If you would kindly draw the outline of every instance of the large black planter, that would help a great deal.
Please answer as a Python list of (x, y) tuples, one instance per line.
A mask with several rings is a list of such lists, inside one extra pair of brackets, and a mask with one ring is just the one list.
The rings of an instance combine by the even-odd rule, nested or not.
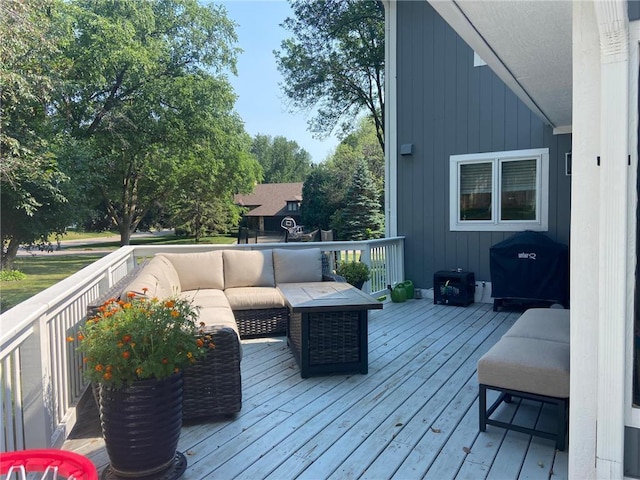
[(176, 453), (182, 422), (183, 374), (179, 373), (165, 380), (148, 380), (138, 381), (129, 386), (114, 388), (101, 384), (99, 390), (100, 417), (102, 430), (110, 463), (111, 473), (119, 477), (140, 478), (150, 477), (159, 478), (163, 476), (165, 471), (175, 469)]

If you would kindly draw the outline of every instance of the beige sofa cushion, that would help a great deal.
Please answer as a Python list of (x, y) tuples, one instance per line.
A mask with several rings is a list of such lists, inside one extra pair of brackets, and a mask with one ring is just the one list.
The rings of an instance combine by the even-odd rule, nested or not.
[(149, 261), (128, 285), (123, 290), (122, 295), (125, 296), (127, 292), (134, 292), (142, 295), (146, 291), (146, 295), (150, 297), (166, 298), (180, 293), (180, 285), (176, 271), (170, 263), (165, 259), (156, 256)]
[(570, 362), (570, 352), (569, 345), (559, 342), (517, 337), (502, 337), (478, 362), (478, 379), (479, 383), (492, 386), (559, 398), (569, 398)]
[(174, 254), (166, 253), (158, 254), (157, 256), (167, 258), (175, 268), (180, 280), (181, 291), (200, 289), (216, 289), (223, 290), (225, 287), (222, 253), (221, 251), (213, 251), (211, 252), (185, 253), (178, 253)]
[(239, 287), (273, 287), (275, 286), (272, 250), (257, 251), (239, 250), (223, 250), (225, 289)]
[(212, 289), (202, 289), (198, 290), (183, 291), (180, 296), (186, 299), (192, 303), (192, 305), (202, 308), (209, 307), (221, 307), (231, 308), (226, 296), (222, 290)]
[(322, 260), (320, 248), (308, 248), (306, 249), (273, 249), (273, 259), (276, 284), (285, 283), (316, 282), (322, 281)]
[(520, 337), (560, 342), (570, 344), (570, 310), (545, 308), (533, 308), (524, 312), (507, 332), (503, 337)]
[(226, 289), (224, 293), (226, 295), (232, 310), (256, 310), (260, 309), (285, 308), (284, 300), (278, 289), (273, 287), (238, 287), (234, 288)]

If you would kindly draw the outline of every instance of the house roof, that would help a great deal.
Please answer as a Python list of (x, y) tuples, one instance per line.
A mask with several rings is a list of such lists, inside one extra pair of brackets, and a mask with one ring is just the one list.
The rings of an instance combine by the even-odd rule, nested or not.
[(562, 1), (527, 1), (431, 0), (430, 4), (456, 31), (526, 105), (542, 119), (554, 128), (555, 133), (566, 133), (571, 131), (572, 115), (572, 2)]
[(252, 194), (238, 194), (234, 195), (234, 203), (251, 209), (245, 216), (261, 216), (265, 217), (283, 215), (288, 215), (292, 212), (287, 212), (287, 201), (294, 201), (300, 202), (302, 199), (302, 192), (303, 182), (285, 183), (261, 184), (256, 185)]

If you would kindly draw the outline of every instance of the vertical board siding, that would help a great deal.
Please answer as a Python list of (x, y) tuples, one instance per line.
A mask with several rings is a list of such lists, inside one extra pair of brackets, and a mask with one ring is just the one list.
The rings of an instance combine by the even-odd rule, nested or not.
[(405, 237), (405, 276), (422, 288), (432, 287), (434, 272), (443, 269), (461, 268), (475, 272), (477, 281), (490, 280), (489, 247), (511, 236), (513, 232), (450, 232), (449, 227), (449, 157), (454, 154), (475, 153), (547, 147), (550, 151), (550, 168), (549, 237), (565, 243), (569, 242), (570, 200), (570, 178), (564, 174), (564, 156), (571, 148), (571, 135), (557, 135), (524, 105), (487, 66), (473, 67), (473, 51), (433, 9), (427, 2), (398, 2), (397, 51), (398, 118), (397, 122), (398, 146), (408, 142), (414, 144), (414, 155), (407, 157), (398, 156), (398, 232)]
[(630, 21), (640, 20), (640, 0), (628, 0), (628, 16)]

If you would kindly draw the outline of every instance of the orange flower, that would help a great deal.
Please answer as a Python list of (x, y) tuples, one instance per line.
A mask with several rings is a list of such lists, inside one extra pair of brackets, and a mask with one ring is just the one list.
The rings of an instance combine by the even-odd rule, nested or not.
[(129, 297), (130, 299), (135, 297), (137, 295), (133, 292), (128, 292), (127, 295), (128, 299)]
[(102, 372), (104, 367), (102, 366), (104, 365), (98, 364), (95, 366), (95, 370), (99, 372)]
[(138, 367), (137, 369), (136, 367), (136, 374), (139, 376), (141, 376), (143, 372), (143, 371), (142, 367)]
[(122, 357), (126, 359), (128, 359), (130, 357), (130, 353), (129, 351), (125, 351), (122, 353)]
[(131, 341), (131, 335), (127, 334), (122, 337), (123, 342), (128, 343)]
[(75, 338), (72, 336), (68, 336), (67, 338), (67, 342), (71, 342), (75, 341)]
[(198, 348), (202, 348), (204, 345), (204, 341), (202, 339), (198, 338), (196, 342), (198, 347)]
[(103, 374), (103, 378), (107, 381), (111, 379), (112, 378), (112, 374), (109, 372), (107, 372)]
[(142, 290), (145, 295), (149, 289), (147, 287), (143, 287)]
[(163, 364), (168, 364), (168, 360), (167, 358), (163, 358), (162, 361)]
[(168, 308), (173, 308), (175, 304), (176, 303), (171, 300), (170, 300), (166, 302), (165, 301), (165, 306)]
[(177, 317), (181, 314), (176, 310), (172, 310), (171, 312), (171, 316), (173, 317)]
[(83, 334), (82, 333), (78, 333), (77, 337), (78, 341), (83, 341), (85, 338)]

